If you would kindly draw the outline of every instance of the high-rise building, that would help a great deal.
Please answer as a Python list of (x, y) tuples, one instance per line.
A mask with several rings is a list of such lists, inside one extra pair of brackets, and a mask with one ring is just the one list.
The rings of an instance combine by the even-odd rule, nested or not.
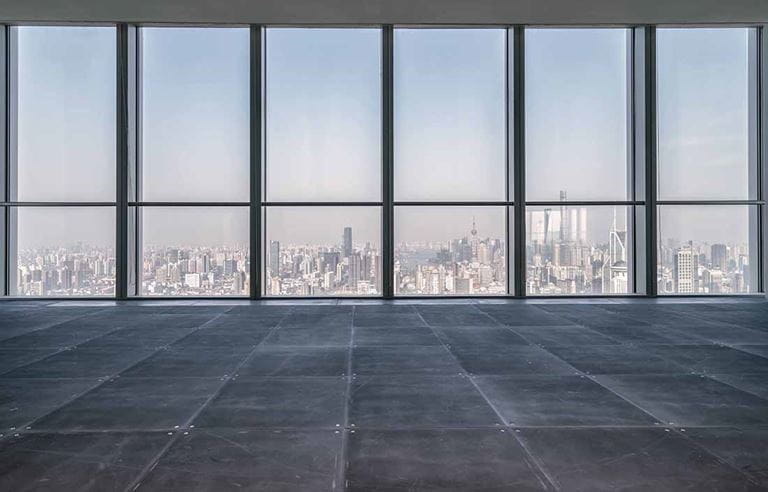
[(347, 257), (351, 256), (353, 251), (352, 242), (352, 227), (345, 227), (343, 234), (343, 256)]
[(675, 253), (674, 262), (674, 278), (675, 292), (684, 294), (689, 293), (696, 293), (698, 290), (698, 256), (693, 249), (692, 242), (681, 248)]
[(280, 270), (279, 268), (280, 264), (280, 245), (279, 241), (272, 240), (274, 241), (270, 241), (269, 260), (269, 267), (271, 276), (275, 277), (279, 276)]
[(711, 247), (711, 260), (712, 268), (725, 272), (728, 266), (728, 246), (724, 244), (713, 244)]

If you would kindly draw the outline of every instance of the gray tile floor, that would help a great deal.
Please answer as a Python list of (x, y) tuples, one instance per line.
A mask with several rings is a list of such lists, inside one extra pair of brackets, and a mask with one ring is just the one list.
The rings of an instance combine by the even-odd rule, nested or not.
[(491, 301), (399, 303), (367, 302), (277, 303), (134, 302), (130, 303), (0, 302), (0, 490), (184, 490), (584, 490), (768, 490), (768, 302), (735, 299), (706, 302), (611, 300), (588, 302)]

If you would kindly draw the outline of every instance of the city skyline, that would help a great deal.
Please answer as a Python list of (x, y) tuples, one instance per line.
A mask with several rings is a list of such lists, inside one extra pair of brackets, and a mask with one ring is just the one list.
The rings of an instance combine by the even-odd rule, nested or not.
[[(422, 201), (425, 205), (394, 207), (395, 262), (406, 269), (403, 289), (426, 290), (425, 272), (436, 269), (438, 290), (453, 290), (452, 279), (473, 278), (472, 288), (497, 291), (505, 281), (512, 210), (500, 205), (453, 207), (428, 205), (429, 201), (504, 202), (507, 183), (510, 127), (507, 34), (504, 29), (395, 29), (394, 33), (393, 191), (396, 200)], [(233, 271), (248, 272), (250, 206), (204, 207), (204, 201), (242, 203), (250, 200), (249, 29), (151, 28), (141, 28), (140, 200), (202, 202), (196, 207), (140, 207), (139, 249), (154, 254), (176, 248), (181, 256), (157, 260), (148, 273), (161, 276), (160, 289), (234, 289)], [(263, 244), (276, 241), (311, 258), (338, 244), (338, 231), (351, 227), (360, 259), (381, 256), (383, 206), (280, 206), (280, 201), (382, 202), (381, 32), (378, 28), (340, 29), (266, 28), (264, 60), (264, 198)], [(24, 207), (23, 202), (113, 202), (115, 198), (115, 28), (105, 27), (45, 27), (13, 26), (18, 74), (12, 81), (16, 102), (11, 200), (23, 203), (9, 209), (13, 270), (61, 269), (67, 255), (88, 255), (86, 271), (107, 275), (95, 262), (115, 246), (116, 206)], [(630, 200), (628, 29), (548, 29), (526, 28), (525, 184), (527, 200), (566, 201)], [(748, 105), (754, 95), (750, 29), (658, 29), (658, 39), (659, 199), (752, 199), (754, 116)], [(668, 290), (681, 251), (696, 250), (695, 275), (722, 278), (722, 289), (755, 289), (757, 205), (659, 206), (659, 274)], [(570, 219), (559, 219), (561, 205), (547, 213), (546, 240), (540, 237), (544, 211), (527, 206), (528, 263), (537, 262), (528, 276), (552, 286), (551, 291), (596, 291), (595, 282), (606, 274), (598, 269), (622, 242), (626, 258), (609, 261), (632, 263), (626, 242), (634, 239), (628, 207), (618, 214), (619, 224), (613, 229), (603, 206), (590, 205), (575, 237), (568, 231), (557, 246), (552, 240)], [(197, 271), (197, 256), (210, 256), (204, 272)], [(371, 291), (380, 292), (381, 274), (374, 271)], [(208, 262), (225, 250), (237, 257)], [(467, 233), (470, 215), (480, 236)], [(616, 279), (611, 291), (631, 290)], [(350, 277), (343, 266), (336, 283)]]

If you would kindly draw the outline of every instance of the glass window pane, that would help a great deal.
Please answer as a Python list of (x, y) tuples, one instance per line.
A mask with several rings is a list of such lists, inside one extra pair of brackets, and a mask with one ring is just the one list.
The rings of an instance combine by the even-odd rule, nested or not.
[(147, 296), (249, 296), (250, 275), (249, 224), (249, 209), (245, 207), (188, 207), (141, 207), (140, 212), (142, 243), (142, 269), (141, 294)]
[(378, 201), (381, 195), (381, 31), (377, 29), (278, 28), (266, 30), (266, 89), (266, 196), (269, 201)]
[(394, 149), (395, 199), (403, 201), (505, 200), (506, 121), (506, 31), (501, 29), (396, 29), (394, 43)]
[(527, 207), (526, 212), (526, 248), (527, 270), (526, 276), (527, 292), (531, 295), (585, 295), (626, 294), (632, 291), (632, 279), (633, 269), (631, 228), (627, 227), (631, 207), (619, 206), (562, 206), (558, 207)]
[(395, 293), (401, 295), (502, 295), (506, 293), (506, 268), (505, 207), (401, 206), (395, 208), (395, 250), (394, 277)]
[(750, 155), (752, 114), (750, 96), (754, 81), (750, 75), (749, 37), (754, 33), (749, 29), (658, 29), (657, 34), (658, 167), (659, 198), (670, 200), (699, 199), (740, 199), (755, 198), (755, 192), (750, 192)]
[(250, 156), (249, 87), (250, 73), (249, 30), (244, 28), (141, 28), (141, 100), (142, 120), (141, 133), (142, 199), (148, 201), (248, 201)]
[(525, 36), (526, 199), (534, 201), (575, 200), (630, 200), (629, 190), (628, 115), (628, 31), (624, 29), (526, 29)]
[(102, 27), (13, 27), (17, 42), (17, 75), (15, 84), (17, 117), (16, 151), (17, 197), (19, 201), (115, 201), (116, 125), (116, 37), (114, 28)]
[(266, 208), (265, 275), (265, 294), (271, 296), (311, 296), (380, 295), (382, 266), (380, 249), (381, 227), (381, 211), (379, 207), (270, 207)]
[(46, 296), (112, 296), (115, 292), (115, 210), (111, 207), (25, 207), (11, 209), (11, 223), (16, 222), (16, 234), (11, 234), (16, 251), (12, 273), (17, 279), (11, 286), (13, 295)]
[(686, 206), (668, 205), (659, 207), (658, 294), (730, 294), (756, 292), (758, 283), (757, 234), (757, 206), (727, 205)]

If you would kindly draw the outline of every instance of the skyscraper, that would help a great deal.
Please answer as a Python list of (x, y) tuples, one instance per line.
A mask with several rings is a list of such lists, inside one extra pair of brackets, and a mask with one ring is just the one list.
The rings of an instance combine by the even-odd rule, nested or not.
[(351, 256), (353, 251), (352, 244), (352, 227), (345, 227), (343, 235), (343, 253), (345, 257)]
[(698, 289), (698, 257), (694, 252), (692, 244), (690, 243), (677, 251), (674, 258), (674, 273), (675, 291), (678, 293), (696, 293)]
[(279, 276), (280, 249), (280, 242), (274, 240), (270, 242), (269, 261), (270, 274), (275, 277)]

